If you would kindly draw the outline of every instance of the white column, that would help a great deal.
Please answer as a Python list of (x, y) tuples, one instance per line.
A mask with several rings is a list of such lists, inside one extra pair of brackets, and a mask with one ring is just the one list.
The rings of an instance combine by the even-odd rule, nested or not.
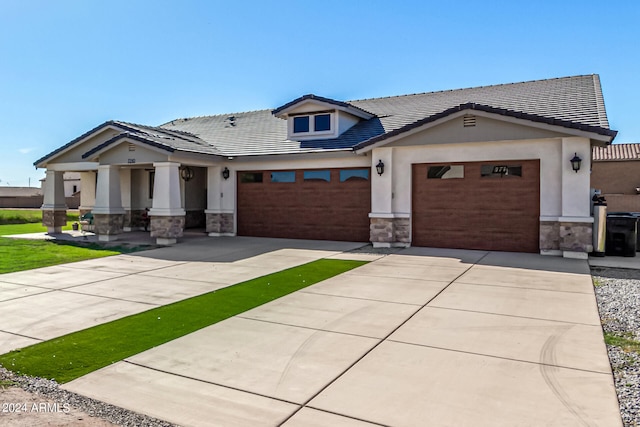
[(67, 209), (64, 191), (64, 180), (62, 171), (46, 170), (46, 179), (44, 183), (44, 195), (43, 204), (41, 208), (43, 216), (43, 225), (47, 227), (47, 233), (60, 233), (63, 227), (66, 223), (66, 209)]
[(219, 213), (221, 209), (221, 205), (223, 196), (221, 180), (223, 179), (221, 175), (223, 169), (219, 166), (212, 166), (207, 168), (207, 209), (204, 213)]
[[(589, 138), (575, 137), (562, 138), (562, 161), (561, 165), (562, 173), (562, 215), (559, 220), (560, 224), (560, 248), (564, 257), (571, 258), (588, 259), (588, 252), (592, 250), (592, 235), (588, 233), (592, 231), (593, 218), (590, 211), (590, 169), (591, 147)], [(570, 161), (576, 155), (582, 159), (579, 172), (574, 171)]]
[[(125, 212), (124, 224), (123, 231), (127, 232), (132, 231), (130, 221), (130, 212), (132, 208), (132, 190), (131, 185), (132, 181), (131, 176), (132, 176), (131, 169), (124, 169), (124, 168), (120, 170), (120, 178), (121, 200), (122, 207)], [(127, 216), (127, 211), (129, 211), (129, 213)]]
[(46, 172), (46, 177), (44, 185), (44, 196), (42, 209), (51, 210), (66, 210), (67, 206), (66, 205), (64, 190), (64, 183), (63, 172), (48, 170)]
[[(581, 218), (590, 217), (590, 170), (591, 146), (588, 138), (572, 137), (562, 139), (562, 217), (579, 217)], [(576, 155), (582, 159), (581, 167), (578, 172), (573, 171), (570, 161)]]
[[(369, 216), (380, 217), (388, 217), (392, 214), (393, 168), (393, 148), (377, 148), (372, 151), (371, 163), (371, 182), (372, 212)], [(380, 176), (376, 171), (376, 166), (380, 160), (384, 165), (384, 173)]]
[(124, 214), (124, 210), (122, 206), (122, 200), (120, 182), (120, 167), (113, 165), (99, 165), (98, 170), (96, 197), (96, 202), (93, 210), (93, 214)]
[(94, 208), (96, 199), (96, 173), (92, 171), (87, 172), (81, 172), (81, 201), (79, 209), (82, 211), (91, 210)]
[(155, 168), (154, 194), (152, 207), (149, 214), (152, 216), (182, 216), (186, 214), (182, 204), (181, 187), (179, 173), (179, 163), (167, 162), (159, 162), (153, 164)]

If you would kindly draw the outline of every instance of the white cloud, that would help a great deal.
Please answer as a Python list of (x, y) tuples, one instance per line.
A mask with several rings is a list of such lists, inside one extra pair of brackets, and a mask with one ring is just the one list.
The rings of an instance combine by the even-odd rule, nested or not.
[(32, 151), (33, 151), (33, 148), (21, 148), (23, 149), (19, 149), (18, 151), (23, 154), (27, 154)]

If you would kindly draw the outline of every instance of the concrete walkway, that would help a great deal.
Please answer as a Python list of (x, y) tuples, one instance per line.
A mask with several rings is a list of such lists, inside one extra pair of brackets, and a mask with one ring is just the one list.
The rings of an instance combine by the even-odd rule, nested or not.
[(19, 348), (187, 298), (322, 258), (340, 254), (344, 251), (360, 247), (361, 243), (336, 242), (294, 241), (282, 239), (239, 238), (217, 238), (202, 237), (190, 239), (185, 243), (176, 246), (31, 270), (0, 275), (0, 354)]
[[(418, 426), (622, 426), (587, 262), (535, 255), (412, 248), (387, 256), (371, 256), (371, 263), (120, 362), (64, 385), (66, 389), (184, 426)], [(179, 280), (197, 287), (204, 276), (223, 283), (238, 279), (239, 274), (261, 274), (254, 259), (235, 260), (225, 276), (207, 275), (219, 265), (203, 259), (184, 264), (181, 259), (192, 255), (175, 246), (161, 256), (135, 275), (141, 284), (148, 277), (148, 288), (134, 296), (118, 295), (122, 304), (159, 304), (171, 299), (172, 291), (149, 301), (141, 296), (160, 291), (154, 280)], [(280, 268), (278, 256), (322, 256), (323, 247), (320, 252), (280, 249), (282, 255), (264, 254), (269, 268)], [(123, 275), (118, 259), (110, 259), (91, 271)], [(96, 297), (107, 290), (91, 290), (91, 296)], [(339, 257), (358, 256), (351, 254), (330, 254)]]

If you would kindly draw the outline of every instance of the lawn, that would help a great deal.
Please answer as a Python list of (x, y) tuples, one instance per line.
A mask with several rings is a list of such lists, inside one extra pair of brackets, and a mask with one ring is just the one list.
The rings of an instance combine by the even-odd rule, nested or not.
[(10, 370), (20, 374), (54, 379), (62, 384), (101, 368), (223, 320), (308, 286), (365, 264), (365, 262), (323, 259), (303, 265), (181, 301), (60, 337), (0, 356), (0, 364)]
[(16, 239), (0, 237), (0, 274), (26, 270), (60, 264), (132, 252), (139, 249), (116, 247), (107, 249), (97, 244), (93, 244), (80, 246), (68, 243), (26, 239)]
[[(16, 224), (0, 225), (0, 236), (12, 235), (19, 234), (43, 233), (47, 231), (46, 227), (39, 223), (24, 223), (20, 224)], [(72, 222), (67, 222), (66, 226), (63, 227), (63, 230), (72, 230)]]
[[(39, 209), (0, 209), (0, 225), (7, 224), (15, 224), (38, 223), (42, 223), (42, 211)], [(78, 221), (78, 215), (77, 211), (67, 211), (67, 221)]]

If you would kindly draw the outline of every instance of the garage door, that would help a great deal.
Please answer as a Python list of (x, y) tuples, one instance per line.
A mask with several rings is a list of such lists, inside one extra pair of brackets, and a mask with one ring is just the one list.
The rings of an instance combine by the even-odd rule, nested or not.
[(278, 171), (250, 171), (238, 172), (237, 210), (238, 214), (238, 235), (249, 236), (369, 242), (369, 214), (371, 206), (370, 181), (370, 168), (350, 169), (321, 169)]
[(412, 174), (412, 245), (419, 246), (524, 252), (539, 252), (540, 178), (539, 159), (538, 160), (508, 161), (438, 164), (414, 164)]

